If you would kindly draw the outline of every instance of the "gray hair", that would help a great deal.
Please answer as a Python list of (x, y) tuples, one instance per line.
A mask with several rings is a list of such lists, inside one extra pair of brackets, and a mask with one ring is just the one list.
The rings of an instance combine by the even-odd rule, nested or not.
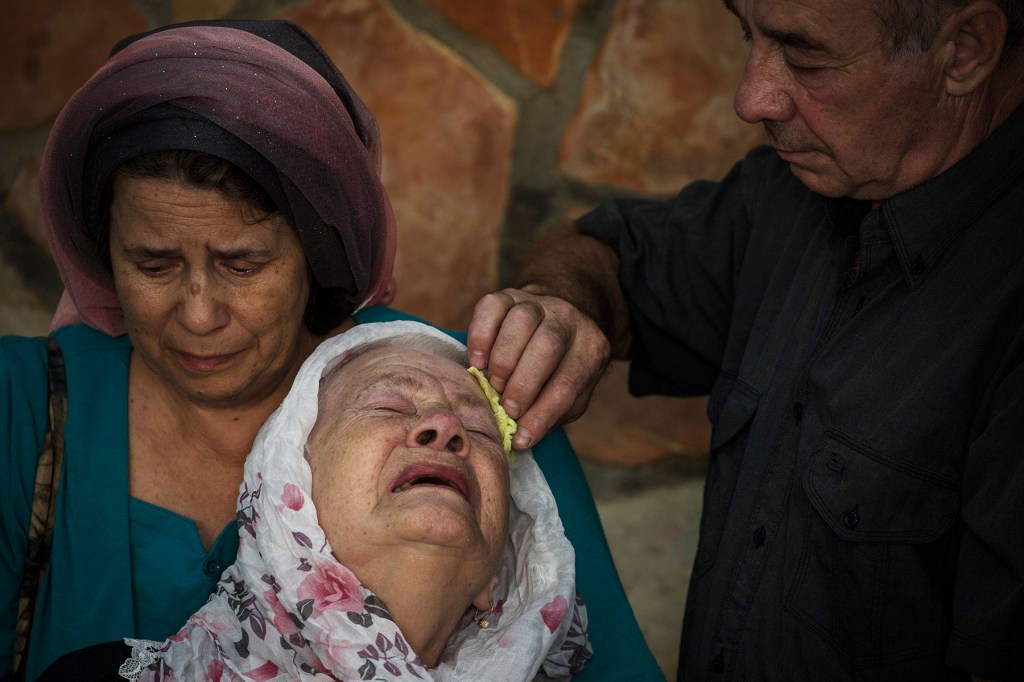
[[(880, 21), (883, 34), (888, 35), (887, 48), (890, 56), (903, 55), (929, 48), (937, 36), (941, 25), (952, 12), (967, 5), (972, 0), (874, 0), (874, 12)], [(1004, 49), (1004, 55), (1019, 48), (1024, 30), (1024, 7), (1021, 0), (995, 0), (1006, 16), (1008, 25)]]

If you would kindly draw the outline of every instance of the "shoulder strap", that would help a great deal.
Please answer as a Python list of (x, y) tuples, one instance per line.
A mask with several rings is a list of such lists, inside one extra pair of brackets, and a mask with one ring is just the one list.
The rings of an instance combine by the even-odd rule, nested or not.
[(35, 481), (24, 570), (20, 591), (14, 643), (12, 667), (15, 680), (23, 678), (36, 601), (49, 555), (52, 540), (57, 493), (64, 453), (64, 426), (67, 414), (67, 387), (63, 356), (59, 344), (52, 338), (47, 336), (49, 403), (49, 420), (42, 450), (39, 456)]

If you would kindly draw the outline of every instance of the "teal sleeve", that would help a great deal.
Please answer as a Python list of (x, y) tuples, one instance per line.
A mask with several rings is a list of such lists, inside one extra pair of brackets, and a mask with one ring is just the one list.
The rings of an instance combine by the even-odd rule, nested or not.
[(46, 346), (41, 340), (9, 336), (0, 338), (0, 474), (0, 679), (10, 671), (18, 597), (23, 572), (36, 463), (45, 436), (48, 394), (46, 374)]
[[(664, 681), (665, 677), (652, 655), (640, 630), (617, 573), (588, 483), (571, 444), (560, 427), (552, 432), (533, 448), (533, 453), (553, 492), (565, 531), (575, 550), (577, 590), (586, 603), (590, 638), (594, 654), (586, 669), (573, 679), (582, 682), (629, 682)], [(373, 307), (356, 315), (358, 321), (364, 323), (416, 318), (407, 314), (384, 307)], [(466, 333), (443, 330), (465, 344)]]

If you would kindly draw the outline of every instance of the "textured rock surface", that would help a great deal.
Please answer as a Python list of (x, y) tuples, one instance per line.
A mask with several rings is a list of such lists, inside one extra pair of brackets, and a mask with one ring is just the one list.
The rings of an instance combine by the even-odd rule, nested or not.
[(239, 4), (239, 0), (172, 0), (172, 8), (174, 20), (179, 21), (207, 19), (216, 19), (224, 16)]
[(546, 87), (552, 85), (558, 72), (558, 63), (574, 17), (584, 0), (494, 0), (487, 2), (476, 0), (425, 0), (453, 22), (487, 43), (507, 61), (531, 79)]
[(705, 398), (631, 397), (628, 392), (628, 365), (615, 362), (596, 390), (587, 412), (578, 420), (565, 427), (576, 449), (597, 461), (620, 464), (645, 464), (675, 453), (707, 452), (711, 429), (705, 417), (706, 402)]
[(760, 128), (743, 123), (732, 111), (733, 92), (742, 70), (745, 50), (738, 24), (722, 7), (720, 0), (623, 0), (616, 5), (614, 21), (599, 56), (586, 77), (580, 101), (560, 151), (562, 167), (569, 175), (589, 183), (619, 186), (645, 194), (665, 195), (675, 193), (684, 183), (697, 178), (719, 178), (740, 155), (763, 138)]
[(38, 183), (39, 173), (42, 158), (41, 154), (37, 154), (24, 165), (16, 177), (4, 202), (4, 206), (18, 219), (26, 235), (37, 245), (48, 252), (49, 248), (43, 225)]
[(124, 36), (147, 28), (143, 17), (130, 0), (104, 0), (100, 2), (81, 2), (77, 0), (19, 1), (4, 4), (4, 33), (0, 57), (0, 131), (37, 126), (53, 118), (67, 99), (101, 64), (111, 46)]
[(341, 3), (315, 0), (281, 15), (303, 25), (323, 46), (378, 118), (384, 146), (383, 177), (391, 198), (399, 230), (399, 244), (395, 275), (399, 289), (395, 305), (447, 326), (464, 328), (476, 298), (496, 285), (497, 251), (507, 192), (507, 178), (517, 113), (516, 105), (449, 50), (409, 26), (378, 0), (349, 0)]

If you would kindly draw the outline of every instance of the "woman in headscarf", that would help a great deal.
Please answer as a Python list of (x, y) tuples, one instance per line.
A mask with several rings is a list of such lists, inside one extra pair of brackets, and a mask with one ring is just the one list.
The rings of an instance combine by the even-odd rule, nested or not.
[(247, 463), (238, 506), (241, 540), (238, 561), (225, 572), (209, 602), (165, 643), (134, 641), (112, 645), (124, 664), (98, 647), (61, 658), (44, 679), (98, 671), (97, 679), (181, 680), (414, 679), (450, 681), (568, 679), (589, 660), (585, 609), (575, 595), (574, 554), (560, 523), (553, 496), (530, 452), (510, 454), (511, 423), (482, 375), (472, 376), (462, 344), (416, 321), (363, 325), (323, 343), (302, 367), (289, 394), (258, 435)]
[[(64, 107), (49, 137), (41, 173), (41, 198), (52, 251), (66, 288), (51, 335), (60, 349), (49, 354), (42, 339), (5, 338), (0, 365), (0, 431), (7, 440), (4, 462), (12, 490), (0, 507), (2, 541), (0, 675), (25, 661), (25, 645), (11, 647), (19, 589), (31, 627), (24, 673), (31, 680), (61, 653), (127, 634), (162, 640), (202, 604), (236, 553), (235, 504), (244, 461), (258, 430), (286, 394), (299, 367), (323, 338), (353, 324), (352, 312), (389, 297), (395, 242), (394, 220), (379, 174), (380, 149), (375, 120), (324, 53), (303, 30), (285, 21), (181, 24), (127, 39)], [(66, 365), (66, 390), (53, 386), (67, 407), (50, 556), (37, 591), (19, 580), (36, 570), (25, 554), (34, 477), (47, 426), (47, 366), (57, 367)]]

